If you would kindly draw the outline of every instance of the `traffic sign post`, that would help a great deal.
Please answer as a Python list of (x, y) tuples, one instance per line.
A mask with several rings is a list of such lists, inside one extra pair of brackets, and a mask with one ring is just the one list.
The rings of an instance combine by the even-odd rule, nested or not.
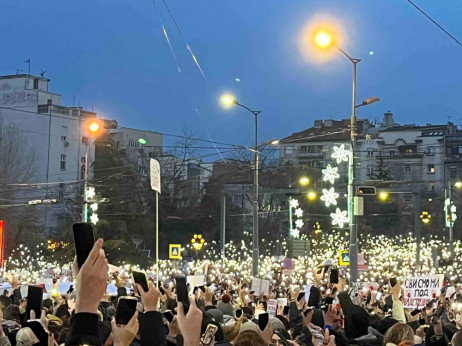
[(169, 258), (172, 259), (181, 259), (181, 244), (170, 244), (169, 247)]

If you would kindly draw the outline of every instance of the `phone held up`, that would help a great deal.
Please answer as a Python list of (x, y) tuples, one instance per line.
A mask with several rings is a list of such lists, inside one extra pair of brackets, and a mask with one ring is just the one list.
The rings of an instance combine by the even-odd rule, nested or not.
[(176, 283), (176, 287), (177, 297), (178, 301), (182, 303), (184, 309), (184, 313), (187, 314), (189, 310), (189, 293), (188, 288), (186, 282), (186, 278), (184, 277), (179, 276), (175, 278)]
[(77, 260), (78, 267), (81, 268), (85, 262), (93, 247), (95, 242), (95, 238), (93, 229), (92, 224), (87, 222), (77, 223), (73, 224), (73, 232), (75, 248)]
[(201, 340), (202, 344), (206, 345), (210, 344), (218, 329), (218, 326), (217, 326), (213, 324), (208, 324), (208, 325), (203, 338)]
[(127, 325), (130, 320), (136, 312), (136, 308), (138, 301), (136, 297), (128, 296), (123, 296), (119, 298), (118, 303), (116, 314), (116, 323), (122, 325)]
[(258, 325), (260, 330), (263, 331), (265, 330), (269, 321), (269, 314), (267, 313), (263, 313), (258, 315)]

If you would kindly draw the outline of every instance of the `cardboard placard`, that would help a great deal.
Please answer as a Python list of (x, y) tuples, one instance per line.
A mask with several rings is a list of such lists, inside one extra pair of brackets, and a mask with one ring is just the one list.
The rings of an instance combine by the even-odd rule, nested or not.
[(443, 285), (444, 278), (444, 274), (437, 274), (435, 275), (431, 275), (415, 277), (409, 277), (405, 279), (403, 284), (404, 290), (403, 302), (404, 308), (414, 308), (423, 307), (429, 301), (433, 299), (438, 297), (441, 293), (441, 289)]
[(255, 291), (254, 295), (257, 296), (264, 295), (268, 296), (269, 294), (270, 281), (268, 280), (253, 277), (252, 280), (251, 290), (249, 291)]
[(277, 309), (278, 303), (276, 299), (269, 299), (267, 302), (267, 311), (270, 317), (275, 317), (277, 313)]
[(190, 291), (191, 291), (195, 288), (193, 287), (204, 286), (205, 284), (205, 276), (203, 275), (188, 275), (187, 278), (187, 283), (189, 283), (190, 287)]

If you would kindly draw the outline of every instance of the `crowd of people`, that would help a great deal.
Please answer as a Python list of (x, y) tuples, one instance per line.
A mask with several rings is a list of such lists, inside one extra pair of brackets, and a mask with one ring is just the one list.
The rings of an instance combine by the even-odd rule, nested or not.
[[(55, 294), (43, 301), (43, 308), (41, 316), (27, 310), (27, 299), (22, 298), (17, 279), (12, 279), (13, 293), (0, 296), (1, 323), (0, 346), (13, 345), (46, 345), (32, 329), (31, 320), (38, 319), (48, 333), (47, 345), (184, 345), (188, 346), (205, 345), (301, 345), (325, 346), (342, 345), (462, 345), (462, 324), (461, 317), (462, 297), (459, 286), (455, 285), (450, 296), (445, 293), (449, 291), (448, 286), (441, 290), (442, 294), (418, 309), (404, 309), (402, 301), (402, 290), (399, 280), (395, 285), (391, 283), (364, 293), (347, 286), (345, 279), (340, 276), (337, 283), (330, 283), (324, 266), (305, 269), (312, 272), (313, 282), (309, 289), (291, 289), (273, 282), (267, 294), (257, 296), (249, 283), (237, 275), (231, 280), (216, 280), (199, 287), (190, 287), (189, 302), (178, 300), (174, 279), (173, 285), (151, 280), (147, 289), (135, 283), (132, 290), (127, 288), (127, 278), (115, 277), (118, 295), (110, 296), (106, 292), (109, 278), (109, 265), (103, 249), (103, 240), (99, 238), (81, 269), (74, 263), (75, 291), (65, 295)], [(116, 323), (115, 316), (119, 308), (120, 298), (131, 295), (137, 296), (136, 312), (124, 323)], [(269, 303), (277, 299), (281, 302), (275, 311), (271, 311)]]

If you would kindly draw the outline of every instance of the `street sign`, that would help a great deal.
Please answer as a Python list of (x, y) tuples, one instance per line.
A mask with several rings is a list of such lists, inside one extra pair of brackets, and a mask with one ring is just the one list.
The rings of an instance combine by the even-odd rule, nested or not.
[(339, 265), (342, 266), (349, 266), (350, 262), (349, 254), (349, 250), (340, 250), (339, 253)]
[(157, 191), (160, 195), (161, 191), (161, 183), (160, 170), (160, 166), (158, 161), (152, 158), (151, 157), (150, 164), (150, 173), (151, 189)]
[(357, 189), (357, 194), (360, 195), (376, 195), (376, 187), (374, 186), (358, 186)]
[(181, 244), (170, 244), (169, 247), (169, 258), (172, 259), (181, 259)]
[(290, 258), (286, 258), (283, 262), (283, 265), (284, 269), (289, 270), (290, 270), (294, 269), (295, 265), (294, 261)]

